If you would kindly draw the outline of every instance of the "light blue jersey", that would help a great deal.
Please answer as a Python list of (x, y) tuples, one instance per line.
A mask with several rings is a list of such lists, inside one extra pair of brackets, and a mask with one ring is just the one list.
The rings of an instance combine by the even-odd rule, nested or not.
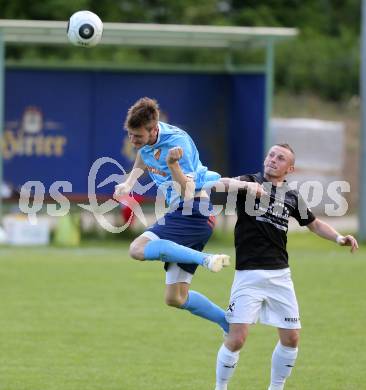
[(159, 131), (158, 138), (155, 144), (151, 145), (146, 145), (140, 149), (140, 154), (143, 161), (147, 168), (152, 179), (158, 187), (163, 188), (167, 191), (166, 198), (168, 205), (180, 199), (179, 196), (172, 187), (172, 178), (166, 160), (169, 149), (179, 146), (183, 149), (183, 156), (179, 161), (182, 170), (185, 174), (193, 179), (195, 183), (195, 189), (198, 191), (205, 187), (211, 186), (220, 179), (220, 175), (216, 172), (210, 171), (200, 161), (198, 151), (191, 137), (184, 131), (174, 126), (159, 121)]

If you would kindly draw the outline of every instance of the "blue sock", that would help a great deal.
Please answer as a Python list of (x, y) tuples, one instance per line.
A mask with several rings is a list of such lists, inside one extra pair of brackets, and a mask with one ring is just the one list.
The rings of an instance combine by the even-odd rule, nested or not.
[(208, 255), (207, 253), (200, 252), (184, 246), (175, 243), (169, 240), (157, 239), (159, 240), (152, 240), (147, 243), (144, 249), (144, 260), (160, 260), (166, 262), (180, 263), (191, 264), (195, 264), (202, 265), (204, 260)]
[(189, 290), (187, 301), (181, 306), (181, 308), (189, 311), (193, 314), (201, 317), (216, 323), (227, 333), (229, 332), (229, 324), (226, 320), (224, 310), (215, 304), (211, 301), (205, 296), (195, 291)]

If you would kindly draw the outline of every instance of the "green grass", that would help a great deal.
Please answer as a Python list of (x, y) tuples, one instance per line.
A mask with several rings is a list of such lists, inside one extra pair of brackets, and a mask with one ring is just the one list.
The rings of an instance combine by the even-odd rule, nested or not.
[[(84, 247), (80, 249), (45, 248), (0, 248), (0, 390), (134, 390), (213, 389), (216, 354), (222, 340), (222, 333), (216, 326), (180, 310), (169, 308), (163, 304), (164, 276), (161, 263), (137, 263), (127, 258), (127, 244), (115, 243), (106, 247)], [(301, 309), (303, 329), (299, 359), (286, 388), (296, 390), (359, 390), (365, 388), (366, 378), (365, 326), (366, 322), (365, 286), (366, 274), (366, 248), (361, 249), (358, 254), (351, 256), (346, 249), (313, 237), (309, 234), (297, 234), (289, 237), (292, 272)], [(270, 367), (270, 357), (276, 341), (276, 330), (259, 325), (252, 328), (246, 347), (242, 351), (239, 365), (229, 389), (267, 389)], [(203, 292), (222, 306), (227, 306), (233, 273), (233, 268), (214, 275), (200, 269), (194, 280), (193, 288)], [(212, 244), (207, 248), (233, 253), (233, 248)]]

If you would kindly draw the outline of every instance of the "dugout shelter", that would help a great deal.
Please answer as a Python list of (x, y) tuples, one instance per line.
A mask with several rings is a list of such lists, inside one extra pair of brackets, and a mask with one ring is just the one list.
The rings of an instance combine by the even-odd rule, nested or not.
[[(22, 45), (33, 44), (62, 45), (69, 44), (66, 35), (66, 21), (0, 20), (0, 124), (0, 137), (3, 141), (0, 162), (0, 184), (3, 180), (18, 188), (28, 180), (41, 180), (47, 191), (55, 180), (67, 180), (73, 185), (69, 197), (86, 194), (88, 171), (98, 157), (107, 156), (119, 161), (124, 168), (129, 169), (134, 159), (121, 127), (126, 111), (140, 96), (156, 97), (169, 122), (188, 131), (198, 146), (203, 164), (226, 175), (237, 175), (245, 171), (260, 170), (265, 149), (270, 141), (268, 127), (272, 104), (274, 52), (275, 44), (297, 35), (297, 29), (283, 28), (206, 26), (105, 23), (101, 45), (115, 45), (131, 47), (195, 48), (223, 49), (227, 51), (227, 60), (220, 66), (169, 65), (125, 67), (117, 63), (96, 68), (92, 65), (68, 68), (64, 63), (53, 67), (37, 64), (8, 65), (5, 59), (5, 46), (11, 44)], [(250, 50), (258, 47), (264, 51), (263, 62), (254, 65), (234, 64), (230, 61), (231, 50)], [(111, 184), (96, 190), (106, 194), (112, 192)], [(113, 173), (115, 167), (106, 167), (101, 176)], [(75, 46), (75, 50), (93, 50)]]

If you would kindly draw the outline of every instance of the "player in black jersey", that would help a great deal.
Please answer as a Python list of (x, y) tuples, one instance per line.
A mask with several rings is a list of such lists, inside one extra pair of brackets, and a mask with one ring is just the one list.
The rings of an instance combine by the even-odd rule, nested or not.
[[(307, 226), (309, 230), (326, 239), (334, 241), (343, 246), (350, 246), (352, 252), (359, 248), (356, 240), (352, 235), (343, 236), (326, 223), (315, 217), (296, 190), (291, 190), (285, 180), (286, 175), (294, 171), (295, 154), (288, 144), (277, 144), (271, 148), (264, 162), (264, 174), (260, 173), (241, 176), (235, 179), (248, 182), (254, 182), (263, 187), (267, 195), (255, 198), (245, 191), (239, 192), (237, 199), (237, 211), (238, 217), (235, 229), (236, 271), (231, 293), (230, 303), (225, 316), (230, 324), (230, 331), (218, 353), (216, 375), (216, 390), (226, 390), (239, 358), (239, 352), (246, 340), (250, 325), (258, 321), (278, 328), (279, 341), (274, 350), (272, 357), (271, 382), (269, 390), (284, 390), (285, 380), (289, 377), (297, 356), (300, 325), (299, 311), (288, 263), (288, 255), (286, 251), (288, 222), (290, 216), (295, 218), (301, 226)], [(220, 179), (229, 188), (231, 179)]]

